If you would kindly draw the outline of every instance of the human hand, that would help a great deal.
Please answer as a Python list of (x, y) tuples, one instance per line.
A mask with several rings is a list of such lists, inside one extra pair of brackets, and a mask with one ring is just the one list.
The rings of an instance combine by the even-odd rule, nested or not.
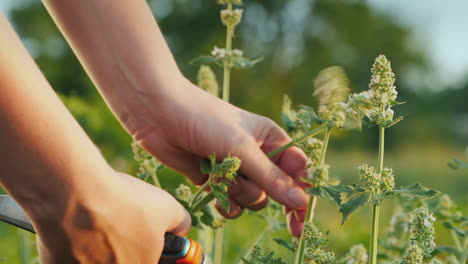
[(157, 263), (161, 255), (164, 243), (164, 234), (168, 232), (181, 236), (186, 236), (190, 227), (190, 217), (183, 207), (168, 193), (152, 186), (134, 177), (120, 173), (115, 182), (109, 183), (110, 188), (103, 191), (98, 200), (86, 201), (86, 205), (80, 204), (66, 212), (60, 226), (52, 226), (46, 222), (33, 223), (38, 234), (38, 246), (41, 263), (45, 264), (66, 263)]
[(298, 214), (291, 209), (304, 209), (307, 205), (308, 197), (300, 186), (304, 186), (300, 179), (305, 173), (306, 156), (299, 148), (292, 147), (269, 160), (265, 154), (291, 141), (290, 137), (277, 125), (269, 119), (247, 112), (208, 94), (184, 79), (180, 84), (173, 88), (171, 93), (162, 98), (147, 96), (144, 101), (149, 103), (140, 105), (148, 115), (132, 119), (142, 121), (137, 125), (131, 124), (138, 129), (130, 131), (133, 135), (146, 149), (163, 163), (185, 175), (196, 184), (200, 185), (206, 181), (207, 176), (200, 173), (200, 161), (214, 152), (220, 160), (229, 153), (239, 158), (242, 162), (240, 172), (248, 177), (248, 180), (238, 176), (237, 181), (229, 190), (231, 204), (229, 212), (224, 212), (218, 205), (218, 209), (226, 218), (234, 218), (239, 216), (245, 207), (256, 211), (262, 208), (267, 204), (269, 196), (284, 205), (290, 216), (290, 228), (293, 235), (299, 236), (303, 219), (297, 218)]

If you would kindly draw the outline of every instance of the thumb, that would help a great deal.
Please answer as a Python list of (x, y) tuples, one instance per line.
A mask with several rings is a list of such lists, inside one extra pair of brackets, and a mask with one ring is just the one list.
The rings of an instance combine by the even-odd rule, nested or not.
[(162, 226), (166, 231), (179, 236), (186, 236), (190, 229), (191, 223), (191, 219), (189, 214), (185, 209), (172, 195), (165, 191), (134, 177), (123, 173), (119, 173), (123, 180), (126, 182), (127, 186), (134, 190), (138, 196), (138, 200), (144, 201), (149, 210), (147, 213), (155, 216), (154, 219), (158, 219), (158, 221), (165, 220), (155, 224)]
[(167, 192), (163, 191), (169, 197), (166, 197), (167, 201), (165, 204), (166, 206), (166, 214), (169, 219), (169, 224), (166, 231), (175, 235), (185, 237), (190, 230), (191, 224), (191, 219), (190, 215), (182, 205), (173, 197)]

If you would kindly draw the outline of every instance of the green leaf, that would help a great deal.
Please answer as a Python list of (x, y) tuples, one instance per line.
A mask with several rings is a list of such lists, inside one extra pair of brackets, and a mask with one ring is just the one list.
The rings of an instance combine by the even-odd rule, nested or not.
[(365, 205), (369, 203), (371, 199), (371, 191), (366, 191), (362, 192), (354, 190), (354, 191), (348, 194), (344, 200), (342, 196), (342, 199), (343, 203), (340, 208), (340, 212), (344, 215), (343, 216), (341, 224), (343, 225), (345, 222), (354, 211), (360, 207)]
[(201, 162), (201, 173), (204, 174), (208, 174), (212, 172), (212, 168), (210, 159), (203, 159)]
[(200, 219), (203, 224), (212, 228), (215, 226), (213, 226), (214, 220), (215, 220), (212, 212), (211, 211), (210, 207), (207, 205), (201, 210), (203, 214), (200, 218)]
[(452, 168), (453, 169), (457, 169), (455, 170), (462, 169), (468, 169), (468, 162), (465, 162), (461, 160), (455, 158), (450, 161), (449, 160), (448, 166)]
[(223, 66), (223, 64), (222, 60), (216, 57), (206, 55), (202, 55), (194, 59), (189, 63), (197, 65), (213, 64), (217, 65), (221, 67)]
[(401, 116), (397, 118), (392, 122), (386, 125), (385, 127), (388, 128), (395, 125), (404, 119), (404, 118), (405, 117)]
[(213, 194), (214, 195), (221, 206), (226, 212), (229, 212), (230, 206), (230, 204), (227, 192), (229, 185), (229, 184), (225, 182), (221, 182), (217, 183), (213, 182), (209, 184), (209, 185)]
[(279, 245), (287, 249), (292, 252), (295, 252), (296, 248), (293, 243), (292, 243), (280, 238), (274, 238), (273, 240)]
[(447, 221), (443, 221), (445, 222), (442, 222), (442, 225), (446, 228), (450, 230), (452, 230), (456, 232), (457, 234), (458, 235), (464, 238), (466, 237), (466, 235), (465, 231), (460, 229), (453, 224), (453, 223)]
[(341, 193), (349, 191), (349, 187), (341, 185), (336, 185), (334, 186), (320, 186), (312, 188), (308, 188), (306, 191), (313, 196), (324, 197), (328, 198), (335, 202), (339, 207), (341, 203)]
[(233, 58), (233, 67), (239, 69), (249, 69), (253, 67), (254, 65), (264, 59), (263, 58), (263, 57), (255, 59), (256, 60), (251, 60), (244, 57), (237, 56)]
[(423, 186), (419, 183), (416, 183), (411, 185), (407, 186), (400, 187), (393, 190), (392, 193), (400, 196), (406, 199), (427, 199), (432, 198), (440, 194), (440, 192), (435, 190), (433, 190)]
[(434, 250), (432, 254), (433, 256), (437, 255), (441, 253), (445, 253), (449, 255), (459, 255), (461, 252), (457, 249), (451, 246), (437, 246)]

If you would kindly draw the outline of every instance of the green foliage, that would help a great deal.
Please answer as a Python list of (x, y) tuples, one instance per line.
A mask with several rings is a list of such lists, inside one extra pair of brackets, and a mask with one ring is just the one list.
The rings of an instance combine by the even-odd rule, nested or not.
[(274, 256), (274, 252), (264, 253), (260, 247), (256, 245), (255, 245), (251, 253), (247, 259), (243, 259), (244, 264), (287, 264), (280, 258), (275, 258)]
[(239, 50), (235, 50), (228, 52), (223, 49), (219, 49), (215, 47), (214, 54), (217, 54), (217, 56), (213, 56), (203, 55), (193, 59), (190, 63), (197, 65), (206, 65), (211, 64), (216, 65), (220, 67), (224, 67), (226, 65), (231, 68), (238, 69), (250, 69), (258, 63), (263, 60), (263, 58), (251, 59), (246, 58), (242, 56), (240, 52), (235, 52)]

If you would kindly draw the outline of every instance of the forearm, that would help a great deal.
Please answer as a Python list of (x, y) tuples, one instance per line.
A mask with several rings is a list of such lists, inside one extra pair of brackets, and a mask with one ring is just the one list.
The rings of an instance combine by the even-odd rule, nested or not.
[(92, 143), (55, 94), (41, 73), (4, 17), (0, 15), (0, 37), (2, 44), (0, 51), (0, 140), (1, 144), (0, 153), (0, 183), (14, 198), (18, 200), (35, 222), (48, 221), (61, 221), (78, 202), (83, 203), (97, 195), (104, 193), (107, 179), (112, 169), (107, 164), (97, 149)]
[(145, 124), (150, 121), (145, 118), (152, 115), (152, 120), (158, 120), (158, 116), (163, 115), (154, 104), (171, 101), (177, 93), (181, 94), (186, 87), (186, 82), (182, 76), (148, 7), (146, 1), (140, 0), (135, 1), (125, 0), (102, 0), (98, 1), (84, 0), (79, 1), (71, 0), (44, 0), (46, 6), (73, 49), (110, 107), (129, 132), (134, 135), (142, 125), (150, 126), (158, 124)]

